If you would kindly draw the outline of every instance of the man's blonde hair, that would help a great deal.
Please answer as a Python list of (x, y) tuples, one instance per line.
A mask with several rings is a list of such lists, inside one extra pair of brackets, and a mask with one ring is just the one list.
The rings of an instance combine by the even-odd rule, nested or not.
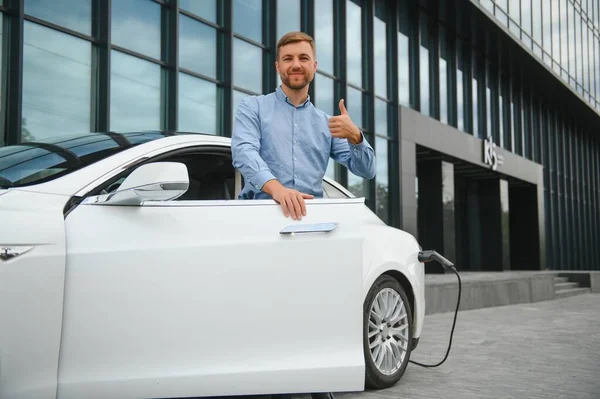
[(292, 31), (294, 32), (289, 32), (282, 36), (279, 40), (277, 44), (276, 55), (276, 60), (280, 59), (279, 58), (280, 47), (290, 44), (300, 42), (307, 42), (310, 44), (313, 51), (313, 55), (316, 55), (316, 51), (315, 44), (313, 38), (309, 35), (303, 32), (297, 31)]

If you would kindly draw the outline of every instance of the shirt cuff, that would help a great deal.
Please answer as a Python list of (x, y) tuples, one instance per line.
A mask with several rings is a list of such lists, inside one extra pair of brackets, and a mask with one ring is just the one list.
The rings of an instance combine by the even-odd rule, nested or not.
[(262, 188), (267, 181), (275, 179), (275, 178), (272, 173), (268, 170), (264, 170), (257, 173), (250, 179), (250, 183), (257, 189), (262, 191)]
[(349, 143), (352, 149), (352, 152), (356, 155), (360, 154), (362, 152), (367, 148), (369, 147), (369, 144), (368, 144), (364, 135), (361, 130), (360, 134), (362, 139), (361, 142), (357, 144), (353, 144)]

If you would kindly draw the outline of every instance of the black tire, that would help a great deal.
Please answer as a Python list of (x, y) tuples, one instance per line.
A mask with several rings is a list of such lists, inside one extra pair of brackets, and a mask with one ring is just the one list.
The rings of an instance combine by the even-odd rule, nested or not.
[[(397, 280), (388, 275), (382, 275), (375, 282), (371, 288), (365, 300), (363, 308), (363, 344), (365, 363), (365, 382), (367, 388), (378, 389), (388, 388), (396, 384), (400, 379), (404, 373), (409, 362), (412, 347), (413, 327), (412, 311), (408, 299), (404, 290)], [(404, 356), (401, 360), (399, 366), (396, 359), (395, 366), (386, 373), (382, 372), (377, 366), (374, 360), (370, 347), (371, 343), (380, 342), (385, 342), (380, 334), (369, 339), (369, 322), (370, 320), (379, 325), (373, 317), (371, 311), (374, 301), (380, 293), (383, 295), (393, 295), (392, 290), (397, 293), (405, 311), (407, 317), (402, 317), (394, 323), (395, 328), (401, 325), (408, 324), (406, 337), (406, 342), (402, 339), (402, 347), (405, 347)], [(393, 342), (397, 342), (395, 333), (395, 337)], [(389, 321), (384, 320), (389, 326)]]

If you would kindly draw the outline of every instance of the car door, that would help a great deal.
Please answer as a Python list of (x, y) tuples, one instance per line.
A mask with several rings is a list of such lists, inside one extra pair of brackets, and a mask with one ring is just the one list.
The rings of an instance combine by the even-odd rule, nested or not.
[(62, 209), (68, 197), (12, 189), (0, 195), (0, 398), (22, 399), (55, 398), (56, 394), (62, 319), (65, 263), (65, 235)]
[[(325, 199), (308, 201), (307, 216), (300, 222), (283, 217), (281, 208), (272, 201), (177, 201), (145, 203), (141, 206), (80, 205), (65, 219), (68, 250), (64, 321), (59, 380), (59, 397), (164, 397), (362, 390), (364, 371), (362, 344), (362, 257), (361, 216), (364, 209), (363, 199)], [(322, 222), (336, 222), (339, 226), (329, 233), (280, 234), (281, 230), (292, 224), (311, 225)]]

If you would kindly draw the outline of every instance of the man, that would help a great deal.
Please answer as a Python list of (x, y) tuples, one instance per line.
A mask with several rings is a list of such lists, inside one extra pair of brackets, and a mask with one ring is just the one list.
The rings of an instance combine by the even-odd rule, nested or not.
[(281, 205), (284, 215), (299, 221), (306, 213), (305, 200), (322, 196), (322, 180), (325, 174), (329, 157), (344, 165), (353, 173), (363, 178), (372, 179), (375, 175), (375, 158), (373, 149), (366, 141), (361, 131), (353, 124), (342, 99), (339, 103), (340, 115), (330, 117), (313, 106), (307, 92), (317, 70), (314, 40), (303, 32), (289, 32), (278, 41), (275, 66), (283, 84), (272, 94), (245, 98), (239, 105), (234, 124), (232, 138), (233, 166), (240, 170), (246, 181), (239, 199), (265, 199), (272, 198)]

